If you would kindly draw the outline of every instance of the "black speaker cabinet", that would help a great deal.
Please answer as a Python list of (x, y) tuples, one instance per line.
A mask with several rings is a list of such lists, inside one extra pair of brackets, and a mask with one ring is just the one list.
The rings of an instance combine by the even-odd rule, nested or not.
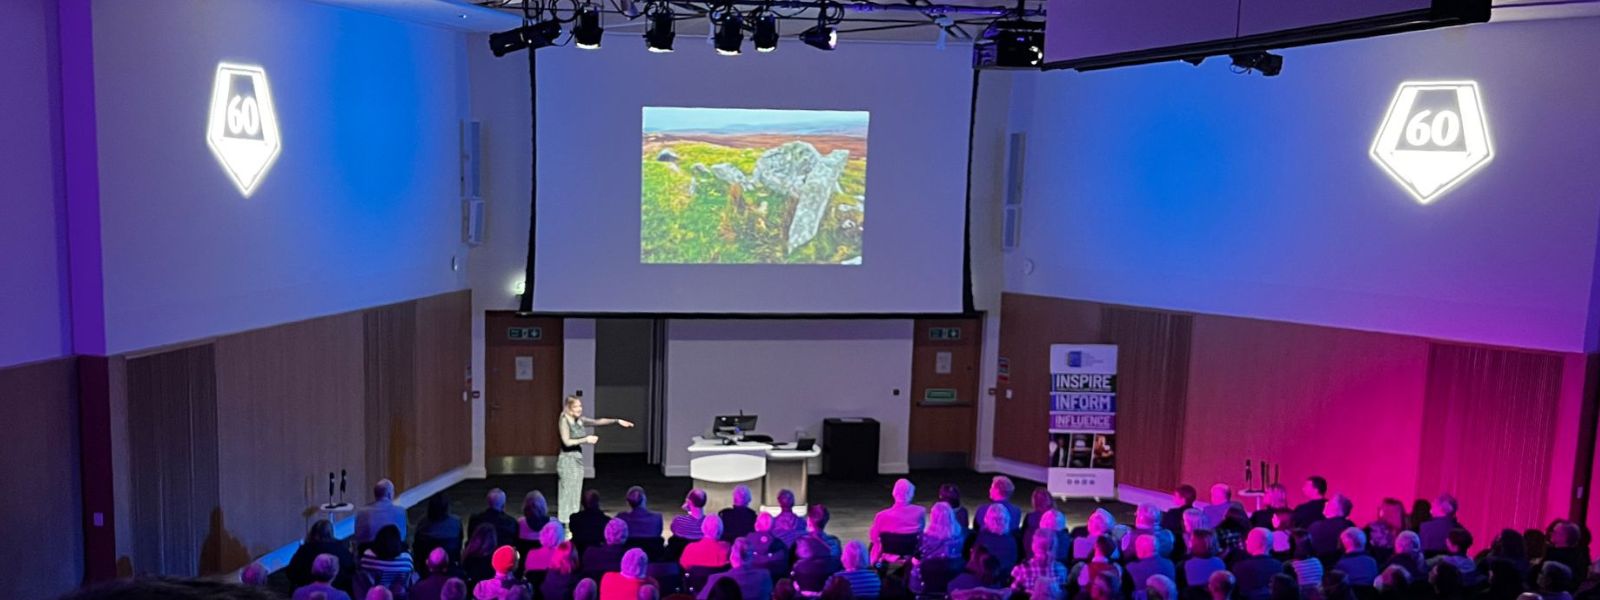
[(830, 418), (824, 420), (822, 449), (823, 475), (831, 479), (862, 480), (872, 480), (878, 473), (880, 423), (873, 418)]

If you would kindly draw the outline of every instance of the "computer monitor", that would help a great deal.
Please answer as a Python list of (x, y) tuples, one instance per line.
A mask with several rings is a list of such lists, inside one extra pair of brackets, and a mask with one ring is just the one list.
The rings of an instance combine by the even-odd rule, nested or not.
[(756, 428), (757, 415), (724, 415), (714, 417), (713, 432), (716, 436), (732, 437), (751, 432)]

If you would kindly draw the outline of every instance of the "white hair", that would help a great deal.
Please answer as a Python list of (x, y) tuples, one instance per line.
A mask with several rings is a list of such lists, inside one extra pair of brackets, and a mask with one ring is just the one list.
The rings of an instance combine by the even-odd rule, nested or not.
[(1356, 527), (1348, 527), (1340, 535), (1341, 540), (1345, 546), (1347, 551), (1356, 552), (1364, 550), (1367, 543), (1367, 536), (1362, 530)]
[(928, 522), (922, 536), (934, 539), (952, 539), (961, 535), (961, 529), (958, 523), (953, 510), (948, 504), (941, 502), (936, 502), (930, 510)]
[(487, 494), (486, 500), (489, 506), (497, 510), (503, 510), (506, 502), (506, 495), (505, 491), (499, 488), (492, 488)]
[(902, 478), (895, 482), (892, 493), (894, 499), (900, 503), (910, 503), (914, 496), (915, 492), (915, 487), (913, 483), (906, 479)]
[(337, 577), (339, 570), (339, 563), (338, 558), (330, 554), (319, 554), (314, 559), (311, 566), (310, 573), (313, 579), (325, 582), (330, 582)]
[(613, 518), (607, 522), (602, 533), (607, 544), (612, 545), (622, 544), (629, 536), (629, 529), (627, 523), (621, 519)]
[(648, 562), (648, 557), (644, 550), (639, 548), (632, 548), (627, 551), (622, 558), (621, 565), (621, 571), (624, 576), (635, 579), (643, 579), (646, 575)]
[(393, 499), (395, 491), (394, 484), (389, 479), (381, 479), (374, 485), (373, 492), (374, 496), (376, 500)]
[(752, 500), (752, 491), (747, 485), (741, 484), (735, 487), (732, 492), (732, 501), (735, 506), (748, 506)]
[(701, 531), (704, 539), (713, 540), (719, 539), (723, 532), (723, 524), (719, 516), (713, 514), (711, 515), (706, 515), (702, 521), (701, 526)]
[(1231, 499), (1232, 495), (1231, 487), (1224, 483), (1216, 483), (1211, 488), (1211, 495), (1214, 500), (1219, 497), (1223, 499), (1219, 502), (1225, 502)]
[(841, 558), (843, 566), (846, 570), (862, 570), (869, 567), (869, 554), (865, 546), (858, 540), (852, 540), (847, 543), (843, 549)]
[(258, 562), (252, 562), (241, 570), (240, 575), (240, 582), (247, 586), (257, 587), (266, 585), (269, 574), (265, 566)]
[(563, 540), (565, 536), (564, 528), (561, 523), (552, 519), (544, 525), (539, 534), (541, 546), (547, 548), (552, 548)]

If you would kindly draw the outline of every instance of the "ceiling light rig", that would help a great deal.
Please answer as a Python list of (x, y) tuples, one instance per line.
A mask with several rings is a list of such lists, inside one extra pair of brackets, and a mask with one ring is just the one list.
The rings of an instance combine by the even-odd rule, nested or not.
[[(841, 36), (872, 31), (933, 27), (965, 39), (972, 39), (963, 26), (988, 26), (996, 20), (1024, 21), (1044, 17), (1045, 11), (1041, 8), (933, 4), (925, 0), (883, 3), (874, 0), (641, 0), (637, 3), (597, 0), (484, 0), (480, 5), (521, 12), (524, 22), (523, 27), (489, 36), (491, 49), (496, 56), (546, 47), (571, 45), (588, 50), (599, 49), (608, 18), (613, 24), (642, 21), (647, 51), (659, 53), (673, 52), (677, 20), (705, 19), (711, 24), (711, 43), (720, 55), (740, 55), (747, 30), (756, 52), (767, 53), (777, 50), (782, 20), (809, 22), (809, 26), (796, 36), (806, 45), (826, 52), (836, 49)], [(1038, 38), (1017, 40), (1021, 51), (1030, 52)]]

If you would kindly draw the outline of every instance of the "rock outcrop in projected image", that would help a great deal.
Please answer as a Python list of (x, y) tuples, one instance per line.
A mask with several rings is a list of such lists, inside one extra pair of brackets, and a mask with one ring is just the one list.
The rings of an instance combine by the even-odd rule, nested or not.
[(791, 252), (810, 241), (816, 235), (829, 199), (840, 189), (839, 182), (849, 158), (848, 150), (836, 149), (824, 157), (810, 142), (792, 141), (765, 151), (756, 161), (753, 179), (758, 183), (792, 198), (796, 203), (787, 238), (787, 250)]

